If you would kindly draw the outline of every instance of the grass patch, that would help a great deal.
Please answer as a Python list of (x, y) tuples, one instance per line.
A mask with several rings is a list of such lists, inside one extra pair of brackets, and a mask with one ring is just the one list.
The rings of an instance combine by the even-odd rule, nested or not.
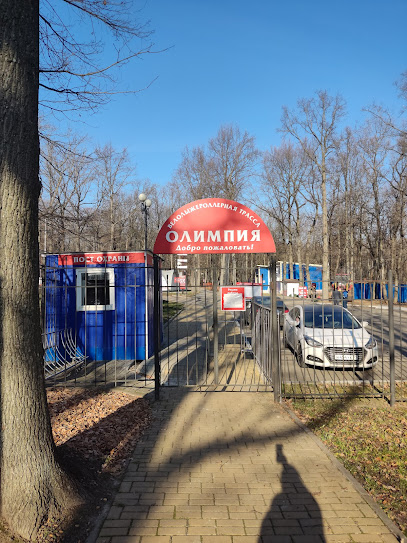
[(290, 407), (308, 428), (314, 432), (381, 506), (402, 531), (407, 535), (407, 404), (401, 403), (392, 408), (384, 399), (374, 398), (359, 398), (353, 394), (348, 397), (333, 399), (293, 399), (286, 401)]
[(183, 303), (175, 302), (171, 302), (164, 300), (163, 303), (163, 319), (164, 323), (168, 321), (173, 317), (176, 315), (183, 309), (184, 305)]

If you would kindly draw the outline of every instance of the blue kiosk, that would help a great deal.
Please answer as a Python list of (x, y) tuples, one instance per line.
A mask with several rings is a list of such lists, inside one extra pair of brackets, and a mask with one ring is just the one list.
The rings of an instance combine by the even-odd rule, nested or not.
[(136, 252), (109, 252), (54, 254), (45, 256), (45, 289), (44, 334), (46, 346), (58, 344), (59, 354), (67, 359), (81, 356), (90, 361), (129, 360), (147, 360), (154, 353), (153, 327), (154, 283), (153, 254), (147, 250)]
[[(297, 281), (299, 280), (299, 263), (293, 263), (293, 277), (290, 277), (289, 269), (289, 265), (281, 261), (278, 261), (276, 267), (277, 290), (279, 294), (283, 294), (283, 281), (290, 279)], [(316, 284), (316, 290), (322, 290), (322, 266), (315, 264), (309, 264), (309, 271), (310, 277), (307, 277), (307, 271), (305, 265), (303, 265), (304, 286), (305, 285), (309, 287), (309, 282)], [(269, 267), (260, 265), (257, 267), (256, 280), (263, 284), (263, 293), (270, 293), (270, 285), (271, 281), (269, 275)]]

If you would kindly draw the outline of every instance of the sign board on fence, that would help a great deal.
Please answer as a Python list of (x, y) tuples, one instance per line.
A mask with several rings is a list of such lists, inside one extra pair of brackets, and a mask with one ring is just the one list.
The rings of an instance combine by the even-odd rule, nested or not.
[(222, 286), (221, 289), (221, 309), (224, 311), (245, 311), (245, 286)]
[(256, 296), (262, 296), (263, 285), (260, 283), (248, 283), (250, 282), (245, 283), (237, 282), (236, 284), (239, 286), (244, 286), (245, 297), (246, 299), (250, 299)]
[(180, 290), (185, 290), (186, 288), (186, 278), (185, 274), (174, 278), (174, 282), (179, 285)]
[(303, 298), (307, 298), (308, 296), (308, 290), (306, 286), (299, 286), (298, 289), (298, 296)]

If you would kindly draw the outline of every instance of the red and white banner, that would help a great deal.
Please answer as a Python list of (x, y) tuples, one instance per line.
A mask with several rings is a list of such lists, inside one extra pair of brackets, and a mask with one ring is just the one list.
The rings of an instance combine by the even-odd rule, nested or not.
[(174, 277), (174, 283), (179, 285), (180, 290), (185, 290), (186, 288), (186, 277), (185, 275), (181, 275), (183, 276)]
[(298, 296), (303, 298), (307, 298), (308, 296), (308, 290), (307, 286), (299, 286), (298, 291)]
[(272, 235), (262, 219), (257, 214), (247, 207), (235, 201), (218, 198), (212, 198), (195, 201), (180, 208), (169, 217), (160, 230), (154, 246), (154, 254), (187, 254), (252, 253), (275, 253), (276, 249)]
[[(108, 265), (132, 263), (141, 264), (145, 262), (145, 252), (105, 252), (101, 253), (83, 253), (61, 254), (58, 255), (58, 266), (76, 266), (99, 265)], [(152, 264), (153, 261), (151, 255), (147, 255), (148, 259), (148, 264)]]
[(222, 286), (221, 289), (221, 309), (224, 311), (245, 311), (245, 288), (242, 286)]

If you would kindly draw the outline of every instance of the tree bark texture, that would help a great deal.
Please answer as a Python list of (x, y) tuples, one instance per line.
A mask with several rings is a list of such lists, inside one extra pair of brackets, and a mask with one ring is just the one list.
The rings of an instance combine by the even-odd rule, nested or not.
[(0, 315), (1, 415), (2, 446), (1, 453), (1, 514), (13, 530), (27, 539), (33, 539), (41, 525), (50, 516), (58, 516), (62, 510), (69, 510), (73, 503), (75, 494), (73, 486), (56, 461), (45, 391), (38, 291), (39, 265), (38, 231), (39, 167), (38, 112), (39, 35), (38, 28), (38, 0), (2, 0), (0, 7), (0, 83), (1, 87), (0, 172)]

